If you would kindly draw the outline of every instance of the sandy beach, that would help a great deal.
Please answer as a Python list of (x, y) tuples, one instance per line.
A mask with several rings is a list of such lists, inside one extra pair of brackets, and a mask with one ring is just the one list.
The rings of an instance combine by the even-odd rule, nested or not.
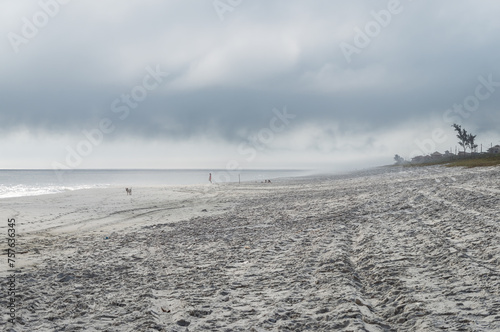
[[(8, 324), (7, 297), (1, 296), (1, 328), (7, 331), (441, 331), (500, 331), (500, 168), (471, 169), (428, 167), (424, 168), (384, 168), (350, 174), (279, 180), (273, 182), (169, 187), (134, 188), (132, 196), (126, 196), (124, 188), (81, 190), (58, 194), (0, 200), (1, 238), (7, 238), (7, 218), (16, 218), (16, 325)], [(8, 287), (6, 240), (1, 245), (0, 281), (2, 294)]]

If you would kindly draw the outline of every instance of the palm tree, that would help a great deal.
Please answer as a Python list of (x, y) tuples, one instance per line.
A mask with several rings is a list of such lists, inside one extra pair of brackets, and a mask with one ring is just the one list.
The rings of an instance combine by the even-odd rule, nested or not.
[(471, 150), (471, 152), (476, 150), (475, 149), (479, 146), (476, 144), (475, 143), (475, 139), (477, 135), (475, 135), (469, 134), (468, 137), (467, 144), (468, 146)]
[(457, 131), (457, 137), (459, 140), (458, 144), (464, 148), (464, 155), (465, 155), (467, 147), (468, 147), (469, 136), (466, 130), (461, 128), (461, 126), (457, 124), (453, 124), (452, 127), (454, 127), (455, 131)]

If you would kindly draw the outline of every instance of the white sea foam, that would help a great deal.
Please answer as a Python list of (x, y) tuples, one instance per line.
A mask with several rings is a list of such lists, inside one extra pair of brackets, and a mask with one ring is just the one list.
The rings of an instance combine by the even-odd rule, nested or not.
[(62, 186), (53, 185), (43, 186), (17, 185), (9, 186), (7, 185), (0, 185), (0, 198), (22, 197), (27, 196), (33, 196), (51, 194), (55, 194), (63, 192), (70, 191), (85, 189), (100, 188), (107, 187), (101, 185), (97, 186), (97, 185)]

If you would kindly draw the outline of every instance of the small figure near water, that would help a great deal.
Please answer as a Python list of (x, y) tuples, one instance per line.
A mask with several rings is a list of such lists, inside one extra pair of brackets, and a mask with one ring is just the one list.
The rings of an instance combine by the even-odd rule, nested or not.
[(126, 188), (126, 191), (127, 195), (132, 195), (132, 188)]
[(212, 183), (212, 175), (213, 174), (209, 173), (209, 182)]

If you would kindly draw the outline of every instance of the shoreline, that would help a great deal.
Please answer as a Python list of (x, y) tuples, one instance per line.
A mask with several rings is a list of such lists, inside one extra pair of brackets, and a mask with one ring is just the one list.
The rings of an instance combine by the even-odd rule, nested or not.
[[(41, 176), (41, 183), (31, 184), (26, 183), (26, 178), (21, 177), (16, 180), (19, 182), (7, 181), (8, 184), (0, 184), (0, 200), (5, 199), (58, 194), (81, 190), (93, 189), (120, 188), (133, 187), (153, 188), (162, 187), (171, 188), (189, 186), (200, 186), (209, 185), (208, 178), (209, 171), (201, 173), (200, 175), (200, 170), (118, 170), (118, 176), (109, 180), (104, 180), (102, 172), (107, 172), (112, 173), (116, 170), (76, 170), (79, 173), (85, 174), (83, 178), (73, 179), (68, 182), (53, 182), (52, 178), (45, 175)], [(312, 173), (310, 171), (276, 170), (247, 170), (242, 173), (242, 182), (251, 182), (260, 181), (265, 179), (278, 180), (286, 180)], [(212, 171), (214, 179), (213, 184), (220, 184), (240, 183), (236, 171), (225, 172)], [(50, 173), (52, 170), (2, 170), (9, 172), (29, 173), (34, 172)], [(122, 173), (131, 173), (137, 173), (129, 179), (125, 180)], [(199, 173), (193, 178), (187, 178), (185, 173)], [(171, 172), (179, 171), (180, 179), (176, 178), (174, 174), (168, 173)], [(255, 178), (255, 172), (265, 172), (259, 178)], [(166, 173), (169, 179), (161, 177), (156, 173)], [(89, 178), (87, 172), (98, 172)], [(288, 172), (296, 172), (296, 174), (285, 174)], [(33, 173), (30, 177), (35, 177), (38, 175)], [(232, 178), (227, 178), (226, 174), (230, 174)], [(285, 172), (280, 174), (274, 172)]]
[[(19, 290), (18, 328), (37, 329), (148, 331), (222, 330), (249, 331), (364, 329), (372, 331), (449, 329), (490, 330), (500, 329), (500, 270), (499, 169), (454, 169), (435, 167), (401, 170), (365, 170), (352, 174), (299, 178), (267, 184), (249, 183), (171, 188), (135, 188), (132, 197), (110, 189), (89, 190), (0, 201), (0, 215), (18, 217), (19, 264), (15, 273)], [(0, 284), (4, 288), (7, 274), (5, 264), (0, 266)]]

